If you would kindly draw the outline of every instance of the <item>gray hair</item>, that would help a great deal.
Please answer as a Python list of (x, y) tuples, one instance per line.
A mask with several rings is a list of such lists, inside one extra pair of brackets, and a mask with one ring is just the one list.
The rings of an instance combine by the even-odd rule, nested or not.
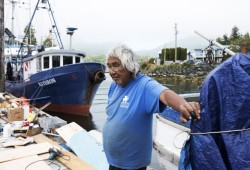
[(135, 60), (135, 55), (133, 51), (125, 45), (121, 45), (112, 49), (108, 54), (106, 59), (107, 61), (109, 57), (116, 57), (120, 60), (123, 67), (127, 69), (127, 70), (133, 74), (133, 77), (136, 77), (136, 74), (140, 71), (140, 67), (139, 63)]

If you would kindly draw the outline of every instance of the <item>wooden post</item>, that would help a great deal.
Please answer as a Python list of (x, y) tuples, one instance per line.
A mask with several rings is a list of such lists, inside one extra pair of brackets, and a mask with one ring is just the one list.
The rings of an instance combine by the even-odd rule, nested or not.
[(4, 0), (1, 0), (0, 3), (0, 92), (4, 92), (5, 90), (5, 84), (4, 63)]
[(241, 46), (241, 52), (244, 54), (248, 53), (247, 52), (247, 47), (246, 43), (242, 43)]

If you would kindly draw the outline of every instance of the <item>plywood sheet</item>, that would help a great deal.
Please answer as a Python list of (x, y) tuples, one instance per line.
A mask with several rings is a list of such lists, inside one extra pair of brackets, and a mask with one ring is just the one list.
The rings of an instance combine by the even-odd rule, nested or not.
[(57, 148), (61, 149), (62, 154), (70, 157), (70, 160), (66, 160), (61, 157), (56, 157), (56, 159), (62, 163), (64, 165), (70, 169), (75, 170), (93, 170), (97, 169), (95, 168), (84, 160), (82, 160), (79, 158), (74, 154), (64, 149), (59, 145), (58, 144), (42, 134), (40, 134), (33, 137), (35, 142), (38, 143), (44, 142), (48, 142), (52, 145), (57, 147)]
[(27, 138), (25, 139), (21, 137), (17, 138), (15, 138), (3, 143), (2, 142), (3, 147), (16, 146), (20, 146), (25, 145), (29, 143), (33, 142), (33, 138)]
[[(38, 161), (42, 159), (37, 156), (38, 155), (34, 155), (30, 156), (14, 160), (5, 162), (0, 164), (0, 169), (3, 170), (25, 170), (27, 166), (27, 170), (50, 170), (53, 168), (50, 168), (44, 161)], [(32, 163), (34, 164), (31, 164)], [(32, 165), (29, 165), (30, 164)]]
[(101, 170), (109, 169), (109, 166), (107, 162), (105, 154), (103, 148), (102, 144), (99, 142), (92, 136), (87, 132), (85, 131), (80, 131), (72, 136), (69, 144), (70, 144), (71, 149), (73, 150), (80, 159), (84, 160), (95, 167), (96, 169)]
[(0, 162), (3, 162), (12, 160), (33, 155), (35, 155), (48, 152), (52, 145), (47, 142), (44, 142), (44, 143), (29, 145), (27, 146), (14, 149), (5, 150), (0, 152)]
[(74, 122), (72, 122), (68, 124), (61, 127), (57, 129), (56, 130), (57, 133), (68, 143), (69, 143), (72, 136), (78, 132), (82, 131), (86, 131), (83, 128), (76, 123)]

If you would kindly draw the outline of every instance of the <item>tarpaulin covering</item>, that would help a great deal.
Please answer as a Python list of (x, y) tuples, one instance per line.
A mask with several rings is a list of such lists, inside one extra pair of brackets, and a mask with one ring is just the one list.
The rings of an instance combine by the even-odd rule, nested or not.
[[(250, 88), (250, 55), (236, 54), (225, 61), (208, 75), (204, 81), (200, 92), (201, 120), (192, 122), (190, 126), (192, 133), (196, 133), (200, 132), (206, 134), (191, 134), (190, 139), (185, 145), (182, 150), (179, 165), (179, 169), (200, 169), (217, 170), (231, 169), (235, 170), (250, 169)], [(214, 134), (206, 132), (219, 132)]]

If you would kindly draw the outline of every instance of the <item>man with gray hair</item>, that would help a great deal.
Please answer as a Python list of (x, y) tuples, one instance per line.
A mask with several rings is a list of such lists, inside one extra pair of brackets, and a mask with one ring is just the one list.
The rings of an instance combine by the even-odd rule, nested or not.
[(129, 48), (124, 45), (121, 45), (111, 50), (107, 57), (107, 64), (110, 76), (113, 80), (108, 93), (108, 104), (106, 108), (107, 118), (103, 130), (103, 143), (104, 149), (108, 162), (110, 165), (109, 170), (146, 170), (146, 166), (150, 165), (153, 144), (152, 137), (153, 114), (155, 113), (162, 112), (166, 106), (169, 106), (181, 113), (180, 118), (181, 122), (186, 122), (192, 118), (189, 112), (195, 112), (197, 118), (200, 119), (200, 107), (199, 103), (193, 102), (188, 102), (171, 90), (163, 86), (153, 79), (140, 73), (140, 67), (135, 58), (134, 52)]

